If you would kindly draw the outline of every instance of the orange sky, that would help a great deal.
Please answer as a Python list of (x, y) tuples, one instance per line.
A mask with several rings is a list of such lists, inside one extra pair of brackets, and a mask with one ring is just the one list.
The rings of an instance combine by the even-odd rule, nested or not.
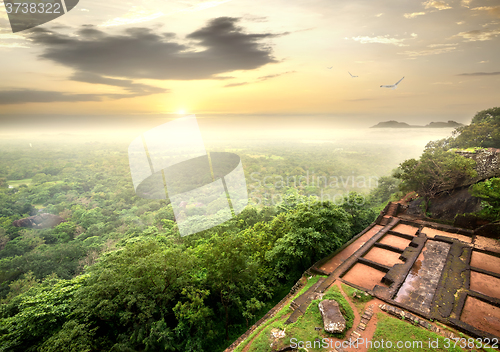
[[(107, 116), (128, 116), (127, 120), (144, 119), (154, 124), (153, 114), (193, 113), (200, 117), (230, 115), (250, 116), (262, 114), (267, 116), (292, 115), (312, 116), (317, 114), (335, 116), (340, 125), (369, 126), (381, 120), (393, 119), (418, 124), (451, 119), (468, 123), (475, 112), (498, 105), (500, 82), (500, 7), (494, 0), (421, 1), (318, 0), (295, 2), (280, 0), (200, 0), (163, 1), (145, 0), (135, 2), (82, 0), (71, 12), (42, 26), (13, 34), (4, 7), (0, 7), (0, 128), (19, 124), (65, 116), (83, 116), (91, 122), (94, 115), (105, 121)], [(380, 85), (392, 84), (405, 77), (396, 90), (381, 88)], [(359, 77), (352, 79), (348, 71)]]

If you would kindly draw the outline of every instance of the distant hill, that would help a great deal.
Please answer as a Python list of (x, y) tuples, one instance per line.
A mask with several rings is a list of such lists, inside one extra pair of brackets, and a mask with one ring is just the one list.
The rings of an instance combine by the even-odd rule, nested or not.
[(463, 126), (463, 124), (450, 120), (447, 122), (432, 122), (424, 126), (414, 125), (410, 125), (403, 122), (399, 122), (392, 120), (384, 122), (381, 122), (376, 125), (369, 127), (372, 128), (454, 128), (458, 127)]
[(381, 122), (376, 125), (375, 125), (370, 128), (408, 128), (419, 127), (417, 126), (413, 126), (403, 122), (399, 122), (392, 120), (391, 121)]

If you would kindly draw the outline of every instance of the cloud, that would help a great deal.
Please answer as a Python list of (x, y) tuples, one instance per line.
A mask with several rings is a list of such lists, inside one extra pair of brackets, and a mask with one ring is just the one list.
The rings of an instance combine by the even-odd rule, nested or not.
[(4, 43), (0, 42), (0, 47), (7, 48), (29, 48), (29, 46), (19, 43)]
[(457, 49), (456, 44), (430, 44), (432, 45), (428, 45), (426, 49), (421, 50), (409, 51), (405, 51), (398, 54), (408, 55), (406, 56), (413, 57), (424, 56), (441, 54), (446, 53), (448, 53)]
[[(256, 82), (252, 82), (255, 83), (261, 82), (271, 79), (284, 75), (292, 73), (294, 73), (297, 71), (288, 71), (282, 73), (274, 74), (258, 77)], [(233, 83), (227, 84), (223, 87), (232, 87), (239, 86), (243, 85), (250, 84), (250, 82), (243, 82), (241, 83)]]
[(148, 9), (142, 6), (133, 6), (129, 12), (124, 15), (105, 22), (98, 26), (102, 27), (106, 27), (135, 24), (150, 21), (166, 15), (171, 15), (186, 12), (196, 12), (221, 5), (232, 0), (211, 0), (207, 1), (200, 1), (185, 8), (179, 8), (167, 12)]
[(115, 100), (168, 92), (169, 90), (157, 87), (134, 83), (128, 80), (112, 79), (86, 73), (76, 73), (71, 79), (76, 81), (97, 84), (102, 84), (125, 88), (128, 93), (124, 94), (117, 93), (101, 94), (81, 94), (65, 93), (54, 91), (48, 91), (29, 89), (20, 89), (0, 91), (0, 105), (14, 104), (37, 103), (66, 102), (90, 102), (88, 101), (98, 102), (106, 100)]
[(114, 86), (123, 88), (130, 93), (128, 97), (142, 96), (167, 92), (169, 90), (166, 89), (138, 83), (135, 83), (131, 80), (120, 79), (110, 78), (104, 77), (96, 74), (85, 72), (77, 72), (69, 79), (76, 81), (94, 84), (98, 84)]
[(117, 17), (111, 20), (109, 20), (98, 26), (103, 27), (107, 27), (123, 25), (128, 25), (140, 23), (150, 21), (163, 16), (165, 14), (160, 11), (152, 11), (145, 8), (141, 6), (132, 6), (131, 10), (127, 13), (121, 17)]
[(377, 100), (373, 98), (359, 98), (357, 99), (344, 99), (343, 101), (357, 102), (362, 101), (366, 101)]
[(186, 38), (197, 43), (189, 46), (177, 43), (171, 33), (158, 34), (147, 28), (128, 28), (120, 35), (111, 35), (88, 25), (78, 31), (78, 36), (68, 36), (44, 29), (40, 27), (33, 29), (30, 40), (45, 47), (41, 57), (74, 69), (79, 72), (88, 72), (103, 76), (112, 76), (139, 79), (177, 80), (218, 79), (216, 75), (237, 70), (251, 70), (277, 61), (272, 55), (271, 47), (263, 45), (262, 40), (283, 35), (269, 33), (249, 34), (236, 25), (238, 18), (220, 17), (210, 21), (206, 26), (188, 35)]
[(479, 7), (473, 8), (470, 10), (477, 11), (486, 11), (492, 16), (500, 18), (500, 6), (485, 6), (483, 7)]
[(387, 35), (383, 36), (378, 36), (374, 37), (364, 36), (352, 37), (351, 39), (355, 41), (357, 41), (363, 44), (370, 43), (390, 44), (398, 46), (408, 46), (407, 44), (403, 44), (403, 42), (407, 39), (403, 39), (391, 38)]
[(424, 12), (416, 12), (414, 13), (405, 13), (404, 16), (406, 18), (414, 18), (418, 16), (421, 16), (427, 14)]
[(473, 0), (462, 0), (461, 2), (461, 6), (468, 8), (469, 8), (469, 6), (472, 1)]
[(451, 5), (450, 7), (446, 2), (442, 1), (438, 1), (428, 0), (423, 3), (425, 9), (431, 9), (433, 8), (438, 10), (442, 10), (451, 9)]
[[(9, 48), (27, 48), (31, 47), (28, 44), (27, 40), (21, 35), (12, 33), (10, 28), (6, 29), (0, 28), (0, 47)], [(16, 42), (11, 41), (16, 39)]]
[(248, 14), (244, 14), (242, 18), (246, 21), (248, 21), (258, 23), (268, 22), (268, 17), (264, 16), (260, 16)]
[(459, 76), (487, 76), (500, 75), (500, 72), (475, 72), (473, 73), (463, 73), (457, 75)]
[(285, 72), (276, 74), (269, 75), (258, 77), (258, 80), (263, 81), (274, 78), (284, 75), (292, 73), (294, 73), (297, 71), (289, 71)]
[(454, 37), (461, 37), (467, 41), (469, 42), (474, 41), (484, 41), (491, 40), (497, 37), (500, 33), (500, 29), (493, 30), (487, 29), (483, 29), (485, 30), (474, 30), (465, 32), (461, 32), (453, 36)]
[(127, 93), (93, 94), (81, 94), (65, 93), (53, 91), (47, 91), (28, 89), (6, 90), (0, 92), (0, 105), (13, 104), (35, 103), (58, 102), (81, 102), (111, 100), (136, 97), (169, 92), (169, 90), (163, 88), (151, 86), (134, 82), (130, 80), (103, 77), (95, 74), (84, 72), (76, 72), (70, 79), (75, 81), (94, 84), (100, 84), (124, 88)]
[(204, 10), (210, 8), (215, 7), (228, 2), (232, 0), (215, 0), (213, 1), (202, 1), (186, 9), (181, 10), (180, 12), (195, 12)]
[(438, 44), (430, 44), (426, 47), (432, 48), (447, 47), (454, 47), (458, 45), (458, 43), (452, 43), (444, 44), (440, 43)]
[[(119, 94), (76, 94), (64, 93), (53, 91), (44, 91), (28, 89), (20, 89), (18, 90), (0, 91), (0, 105), (14, 104), (35, 103), (60, 102), (70, 102), (101, 101), (105, 98), (112, 98), (116, 99)], [(121, 95), (121, 97), (125, 97), (129, 95)]]
[(224, 85), (224, 87), (233, 87), (245, 85), (250, 84), (247, 82), (243, 82), (239, 83), (232, 83)]

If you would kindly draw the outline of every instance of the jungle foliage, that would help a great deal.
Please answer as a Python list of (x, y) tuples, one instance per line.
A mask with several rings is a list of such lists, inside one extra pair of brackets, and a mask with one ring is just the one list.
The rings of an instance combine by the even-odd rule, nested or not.
[[(343, 244), (373, 221), (376, 213), (365, 206), (365, 195), (352, 192), (352, 182), (341, 196), (341, 202), (322, 201), (313, 195), (318, 186), (302, 185), (271, 190), (281, 195), (283, 201), (275, 204), (250, 204), (237, 216), (215, 227), (190, 236), (180, 237), (171, 206), (166, 200), (143, 199), (136, 196), (130, 178), (126, 147), (96, 143), (81, 145), (38, 144), (34, 149), (13, 141), (1, 144), (0, 231), (0, 351), (221, 351), (280, 300), (308, 267)], [(308, 158), (298, 157), (288, 166), (279, 164), (281, 159), (259, 160), (241, 153), (248, 162), (246, 171), (260, 172), (262, 177), (276, 175), (281, 167), (291, 174), (308, 168)], [(50, 229), (14, 228), (13, 221), (36, 214), (40, 211), (62, 216), (66, 221)], [(255, 194), (264, 197), (270, 190), (253, 187)], [(352, 174), (345, 165), (338, 173)], [(331, 166), (327, 164), (321, 173), (326, 174)]]

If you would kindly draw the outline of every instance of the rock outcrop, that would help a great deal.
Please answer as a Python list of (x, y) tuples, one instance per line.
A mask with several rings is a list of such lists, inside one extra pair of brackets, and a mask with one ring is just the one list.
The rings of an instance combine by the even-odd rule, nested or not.
[(344, 331), (346, 327), (346, 323), (345, 319), (340, 311), (338, 303), (334, 300), (324, 300), (319, 303), (319, 309), (323, 318), (324, 330), (331, 333), (340, 333)]
[(500, 177), (500, 149), (494, 148), (485, 148), (473, 151), (461, 150), (455, 151), (455, 153), (474, 160), (476, 163), (475, 169), (478, 175), (474, 178), (466, 180), (457, 187), (459, 187), (471, 185), (483, 180), (493, 177)]
[[(464, 180), (453, 188), (442, 191), (434, 198), (430, 200), (430, 204), (427, 210), (431, 218), (453, 221), (457, 214), (466, 214), (479, 212), (481, 209), (481, 199), (473, 196), (468, 192), (470, 185), (477, 183), (492, 177), (500, 177), (500, 149), (492, 148), (483, 148), (485, 149), (467, 150), (458, 150), (454, 152), (477, 162), (475, 168), (477, 172), (477, 177)], [(406, 212), (407, 215), (424, 216), (421, 204), (424, 200), (419, 198), (410, 202)], [(465, 218), (461, 217), (455, 225), (466, 228), (473, 229), (485, 224), (473, 222), (471, 218)]]
[[(427, 210), (431, 218), (447, 220), (453, 220), (457, 214), (473, 213), (481, 210), (481, 199), (473, 196), (468, 192), (468, 188), (461, 188), (463, 189), (458, 189), (447, 192), (443, 192), (431, 200)], [(405, 214), (424, 217), (422, 204), (423, 202), (422, 197), (410, 202)]]
[(13, 221), (12, 225), (16, 227), (23, 227), (35, 229), (42, 229), (51, 228), (56, 226), (65, 221), (62, 217), (55, 215), (47, 213), (42, 213), (37, 215)]

